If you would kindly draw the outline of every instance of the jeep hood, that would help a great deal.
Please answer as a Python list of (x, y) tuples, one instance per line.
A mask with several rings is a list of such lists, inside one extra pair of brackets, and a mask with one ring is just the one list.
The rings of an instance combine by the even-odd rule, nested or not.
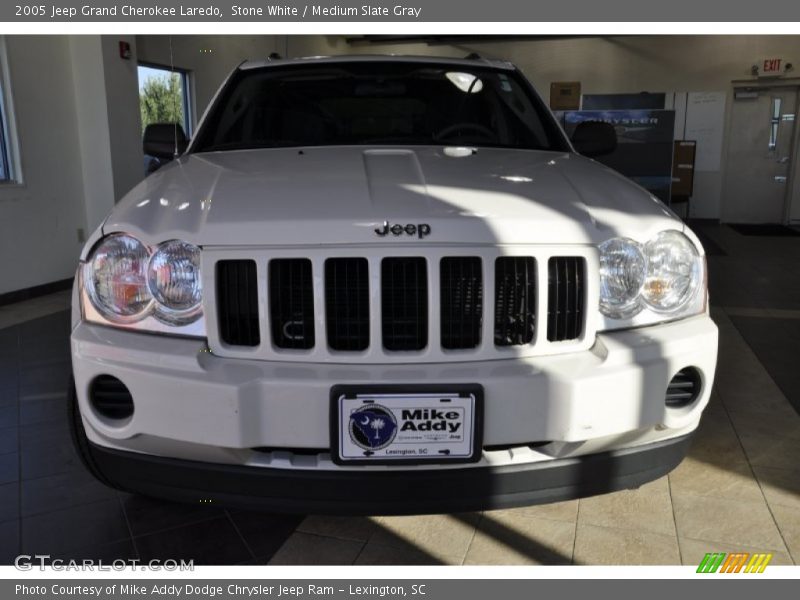
[[(682, 224), (657, 200), (625, 178), (595, 162), (573, 154), (535, 151), (482, 148), (476, 149), (427, 147), (412, 148), (317, 147), (298, 149), (263, 149), (185, 155), (142, 181), (117, 206), (104, 225), (103, 232), (126, 231), (151, 244), (177, 237), (203, 246), (434, 243), (473, 244), (596, 244), (617, 234), (644, 241), (663, 228), (682, 228)], [(404, 226), (427, 224), (431, 232), (421, 240), (419, 233), (379, 236), (374, 231), (387, 222)]]

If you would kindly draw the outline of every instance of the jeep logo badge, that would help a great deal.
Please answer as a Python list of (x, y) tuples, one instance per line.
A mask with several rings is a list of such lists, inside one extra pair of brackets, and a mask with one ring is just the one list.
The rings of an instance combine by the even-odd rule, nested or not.
[(431, 233), (431, 227), (428, 223), (414, 224), (410, 223), (405, 225), (397, 224), (391, 224), (387, 221), (383, 221), (382, 227), (374, 230), (377, 235), (381, 237), (385, 237), (390, 233), (395, 236), (399, 236), (405, 234), (411, 236), (417, 235), (421, 239), (427, 236)]

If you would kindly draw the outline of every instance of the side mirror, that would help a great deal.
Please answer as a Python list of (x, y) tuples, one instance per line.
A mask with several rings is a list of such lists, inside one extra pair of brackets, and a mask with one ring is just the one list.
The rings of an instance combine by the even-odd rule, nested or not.
[(581, 154), (588, 157), (595, 157), (609, 154), (616, 150), (617, 144), (617, 138), (616, 131), (613, 125), (600, 121), (584, 121), (577, 124), (572, 136), (571, 140), (576, 151)]
[(144, 131), (143, 140), (143, 150), (144, 154), (163, 160), (169, 161), (173, 159), (177, 149), (177, 154), (183, 153), (188, 145), (188, 141), (180, 124), (174, 123), (157, 123), (148, 125)]

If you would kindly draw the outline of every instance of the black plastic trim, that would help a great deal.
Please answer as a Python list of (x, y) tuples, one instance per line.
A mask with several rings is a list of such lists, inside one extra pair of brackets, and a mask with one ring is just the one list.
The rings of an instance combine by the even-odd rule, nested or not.
[(691, 435), (633, 448), (516, 466), (415, 469), (402, 470), (357, 468), (328, 470), (263, 468), (199, 462), (118, 451), (90, 444), (91, 457), (102, 473), (115, 486), (151, 496), (193, 503), (208, 500), (219, 506), (256, 508), (286, 513), (368, 515), (411, 514), (476, 511), (561, 501), (636, 487), (665, 475), (677, 466), (688, 452)]

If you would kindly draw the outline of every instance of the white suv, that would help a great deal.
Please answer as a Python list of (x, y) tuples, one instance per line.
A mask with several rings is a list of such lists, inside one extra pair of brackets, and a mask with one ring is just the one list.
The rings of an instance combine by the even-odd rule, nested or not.
[[(91, 238), (83, 251), (74, 289), (71, 339), (75, 387), (71, 407), (76, 446), (89, 469), (109, 485), (153, 496), (297, 512), (371, 514), (461, 511), (554, 501), (637, 486), (671, 471), (682, 459), (711, 392), (717, 352), (717, 329), (708, 314), (705, 256), (696, 236), (658, 200), (625, 178), (576, 152), (595, 155), (614, 146), (603, 123), (586, 124), (570, 142), (519, 70), (500, 60), (373, 56), (278, 60), (243, 63), (224, 83), (184, 153), (133, 188)], [(164, 128), (156, 128), (147, 153), (170, 155), (181, 139), (163, 139)]]

